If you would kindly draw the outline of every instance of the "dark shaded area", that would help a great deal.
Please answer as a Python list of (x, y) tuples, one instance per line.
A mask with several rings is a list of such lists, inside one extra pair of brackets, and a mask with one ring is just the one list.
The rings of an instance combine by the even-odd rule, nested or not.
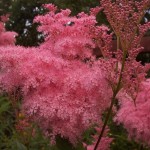
[(143, 65), (146, 63), (150, 63), (150, 52), (142, 52), (140, 53), (139, 53), (136, 59), (137, 61), (141, 61)]

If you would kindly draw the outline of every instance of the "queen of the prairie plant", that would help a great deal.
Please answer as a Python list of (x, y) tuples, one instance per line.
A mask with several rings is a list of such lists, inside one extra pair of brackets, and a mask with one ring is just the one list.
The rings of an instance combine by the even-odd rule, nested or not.
[[(144, 33), (149, 28), (149, 22), (145, 25), (139, 25), (140, 15), (142, 18), (145, 9), (149, 1), (144, 0), (144, 2), (117, 0), (113, 2), (108, 0), (104, 2), (103, 0), (101, 2), (107, 17), (117, 37), (118, 44), (117, 53), (110, 53), (112, 35), (107, 33), (109, 29), (104, 26), (98, 26), (97, 24), (95, 15), (101, 8), (92, 9), (90, 14), (81, 13), (76, 16), (70, 16), (71, 11), (67, 9), (58, 11), (54, 5), (44, 5), (49, 11), (46, 15), (36, 17), (34, 21), (41, 24), (37, 30), (42, 31), (45, 37), (45, 41), (39, 47), (25, 48), (17, 46), (3, 47), (0, 48), (0, 85), (2, 91), (12, 92), (19, 89), (22, 96), (22, 109), (27, 115), (31, 116), (36, 123), (42, 128), (43, 132), (54, 141), (56, 134), (68, 139), (74, 144), (80, 139), (83, 132), (91, 126), (96, 124), (102, 127), (102, 112), (107, 108), (111, 101), (111, 106), (109, 110), (110, 114), (117, 95), (121, 94), (125, 96), (128, 95), (135, 103), (139, 93), (139, 86), (144, 79), (145, 81), (145, 72), (147, 68), (135, 61), (135, 57), (141, 48), (140, 45), (140, 40)], [(103, 56), (101, 59), (97, 60), (93, 54), (94, 48), (99, 48)], [(104, 138), (101, 133), (102, 140), (108, 145), (111, 141), (111, 139)], [(89, 148), (95, 148), (95, 141)], [(99, 145), (98, 150), (102, 147), (107, 145)], [(127, 106), (122, 104), (121, 109)], [(105, 129), (108, 119), (106, 123), (103, 129)], [(124, 100), (128, 101), (128, 98)]]
[[(121, 89), (125, 89), (126, 93), (132, 97), (132, 101), (136, 104), (136, 96), (138, 95), (140, 83), (145, 80), (145, 71), (147, 70), (147, 66), (143, 66), (138, 62), (136, 62), (135, 58), (142, 48), (140, 45), (141, 39), (146, 31), (150, 28), (150, 22), (144, 23), (146, 24), (141, 24), (141, 21), (144, 16), (145, 12), (145, 11), (150, 5), (150, 1), (148, 0), (144, 0), (140, 1), (136, 0), (113, 0), (115, 1), (107, 0), (101, 0), (101, 4), (104, 9), (104, 11), (109, 22), (117, 38), (117, 51), (115, 55), (116, 59), (116, 66), (114, 71), (110, 69), (110, 77), (108, 80), (109, 81), (113, 91), (113, 95), (110, 107), (100, 134), (94, 149), (95, 150), (97, 149), (103, 134), (109, 118), (111, 114), (112, 109), (116, 101), (116, 97), (118, 93), (119, 94)], [(111, 63), (109, 63), (113, 66), (115, 64)]]
[(100, 37), (99, 31), (103, 32), (103, 37), (101, 36), (103, 43), (102, 49), (106, 49), (105, 46), (108, 38), (110, 43), (110, 37), (105, 35), (108, 29), (103, 26), (101, 27), (95, 27), (96, 19), (94, 15), (89, 15), (81, 13), (76, 17), (69, 17), (70, 10), (62, 10), (58, 13), (55, 13), (56, 7), (52, 5), (46, 5), (51, 11), (45, 15), (36, 17), (35, 21), (41, 23), (40, 29), (46, 37), (45, 41), (39, 48), (26, 48), (14, 46), (5, 48), (0, 48), (1, 53), (0, 58), (1, 73), (0, 74), (0, 81), (2, 90), (10, 92), (19, 88), (23, 98), (22, 103), (22, 110), (28, 115), (32, 116), (35, 122), (42, 128), (44, 133), (52, 139), (57, 135), (68, 139), (75, 144), (80, 139), (83, 132), (91, 126), (95, 124), (101, 124), (101, 117), (102, 113), (109, 105), (112, 93), (111, 89), (106, 79), (107, 74), (105, 68), (101, 68), (102, 62), (96, 63), (93, 54), (93, 49), (98, 46), (97, 37)]
[(144, 145), (150, 145), (150, 118), (149, 114), (150, 110), (150, 81), (148, 78), (146, 81), (142, 82), (142, 83), (139, 88), (139, 91), (136, 98), (136, 107), (132, 100), (132, 98), (128, 95), (124, 93), (120, 93), (118, 96), (119, 100), (120, 98), (121, 105), (120, 105), (121, 107), (116, 116), (115, 119), (118, 123), (122, 123), (127, 130), (129, 135), (129, 138), (132, 139), (136, 140), (136, 141), (141, 143)]

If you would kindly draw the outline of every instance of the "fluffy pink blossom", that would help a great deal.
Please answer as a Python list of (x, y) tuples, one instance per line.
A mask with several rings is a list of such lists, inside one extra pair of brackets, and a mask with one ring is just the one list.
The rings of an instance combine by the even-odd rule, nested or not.
[(130, 0), (129, 1), (123, 0), (118, 0), (114, 1), (108, 0), (101, 0), (101, 4), (104, 9), (104, 11), (111, 26), (117, 37), (118, 36), (120, 38), (121, 48), (124, 50), (126, 50), (132, 53), (132, 50), (135, 48), (139, 48), (141, 39), (146, 31), (150, 28), (150, 24), (148, 23), (146, 23), (143, 25), (140, 24), (141, 19), (143, 18), (145, 14), (145, 10), (149, 8), (150, 2), (149, 0), (144, 0), (140, 1)]
[[(102, 51), (109, 51), (111, 47), (111, 40), (112, 36), (107, 34), (107, 32), (109, 29), (105, 26), (96, 26), (97, 20), (96, 22), (96, 17), (94, 14), (88, 15), (84, 13), (80, 13), (76, 16), (70, 16), (71, 11), (69, 9), (63, 10), (62, 9), (59, 13), (55, 13), (56, 9), (57, 8), (53, 5), (46, 5), (46, 8), (50, 9), (51, 11), (45, 15), (43, 16), (37, 16), (34, 21), (39, 23), (41, 24), (37, 30), (42, 31), (45, 36), (45, 42), (40, 46), (43, 48), (49, 49), (53, 54), (58, 56), (59, 55), (64, 58), (69, 59), (83, 59), (92, 57), (93, 51), (93, 49), (97, 47)], [(96, 10), (98, 9), (99, 11), (99, 7), (97, 7)]]
[(15, 47), (5, 48), (1, 47), (0, 50), (1, 51), (0, 60), (1, 71), (0, 76), (1, 87), (3, 90), (10, 91), (14, 90), (17, 87), (21, 89), (23, 97), (23, 108), (25, 112), (29, 115), (33, 116), (46, 134), (49, 130), (55, 135), (59, 134), (63, 137), (68, 138), (73, 143), (75, 143), (77, 138), (79, 138), (84, 131), (94, 123), (99, 123), (101, 119), (101, 113), (108, 107), (110, 100), (111, 92), (105, 79), (105, 74), (98, 66), (89, 64), (79, 61), (72, 61), (70, 62), (58, 57), (56, 57), (46, 50), (41, 52), (41, 49), (30, 49), (19, 47)]
[[(93, 62), (94, 58), (92, 54), (93, 50), (96, 46), (96, 42), (92, 39), (96, 37), (95, 16), (84, 14), (79, 14), (78, 17), (69, 17), (70, 10), (61, 10), (61, 12), (55, 14), (55, 6), (51, 5), (45, 5), (52, 11), (45, 15), (36, 17), (36, 21), (41, 23), (39, 30), (45, 34), (46, 38), (44, 43), (39, 48), (7, 47), (8, 48), (1, 47), (0, 50), (1, 53), (0, 58), (0, 81), (1, 89), (8, 92), (18, 89), (21, 93), (23, 98), (23, 104), (22, 108), (25, 113), (33, 118), (43, 130), (44, 134), (53, 138), (57, 135), (61, 135), (61, 137), (68, 138), (74, 145), (81, 137), (82, 133), (92, 125), (101, 123), (101, 114), (109, 105), (112, 94), (112, 92), (107, 82), (106, 77), (107, 75), (105, 70), (100, 67), (101, 62), (97, 63)], [(104, 35), (107, 30), (103, 30)]]
[[(143, 117), (148, 118), (145, 113), (148, 113), (148, 98), (144, 95), (149, 95), (143, 87), (149, 86), (144, 81), (139, 91), (139, 85), (145, 78), (145, 73), (143, 73), (146, 69), (133, 59), (140, 48), (139, 42), (142, 36), (149, 26), (149, 24), (138, 26), (139, 13), (131, 11), (131, 8), (136, 7), (143, 12), (144, 8), (139, 3), (127, 5), (133, 1), (127, 3), (123, 0), (112, 3), (108, 0), (106, 3), (102, 0), (102, 4), (105, 9), (106, 15), (116, 34), (121, 40), (121, 46), (124, 52), (129, 52), (129, 55), (124, 64), (125, 71), (121, 70), (122, 66), (123, 52), (119, 50), (115, 53), (110, 53), (111, 45), (112, 35), (106, 33), (109, 29), (105, 26), (97, 26), (95, 14), (99, 11), (99, 7), (92, 10), (90, 15), (86, 14), (82, 12), (76, 16), (70, 16), (71, 11), (68, 9), (60, 11), (56, 13), (57, 7), (51, 4), (44, 5), (50, 11), (45, 15), (35, 17), (35, 22), (41, 23), (38, 30), (43, 32), (46, 40), (39, 47), (27, 48), (16, 46), (0, 47), (0, 86), (2, 91), (11, 92), (18, 89), (22, 96), (22, 109), (27, 115), (32, 116), (34, 121), (38, 123), (44, 133), (52, 139), (57, 135), (69, 139), (74, 145), (80, 139), (83, 132), (94, 124), (101, 126), (102, 122), (101, 120), (102, 112), (109, 106), (112, 94), (116, 89), (118, 82), (119, 76), (123, 77), (120, 81), (120, 86), (117, 90), (123, 89), (127, 92), (120, 92), (119, 96), (121, 107), (117, 114), (116, 119), (119, 123), (123, 123), (129, 132), (130, 136), (137, 140), (146, 141), (149, 145), (149, 136), (146, 131), (149, 132), (148, 121)], [(108, 149), (108, 144), (113, 140), (103, 136), (102, 141), (98, 148), (101, 150)], [(1, 23), (0, 32), (0, 36), (5, 37), (12, 42), (11, 36), (4, 29), (3, 23)], [(100, 49), (104, 59), (96, 60), (92, 50), (97, 48)], [(130, 100), (136, 98), (136, 108)], [(8, 42), (1, 40), (3, 46)], [(139, 30), (139, 35), (133, 31)], [(87, 147), (93, 149), (93, 145)], [(147, 0), (143, 0), (147, 4)], [(109, 6), (108, 9), (104, 7)], [(133, 82), (132, 86), (129, 85)], [(144, 127), (143, 131), (140, 130)]]
[(131, 97), (123, 92), (118, 95), (119, 100), (121, 105), (119, 110), (115, 118), (115, 119), (118, 123), (122, 123), (127, 130), (130, 138), (132, 138), (138, 142), (141, 142), (146, 145), (150, 145), (150, 115), (149, 117), (150, 109), (150, 80), (148, 79), (145, 81), (141, 83), (138, 94), (135, 102), (134, 104), (133, 101)]

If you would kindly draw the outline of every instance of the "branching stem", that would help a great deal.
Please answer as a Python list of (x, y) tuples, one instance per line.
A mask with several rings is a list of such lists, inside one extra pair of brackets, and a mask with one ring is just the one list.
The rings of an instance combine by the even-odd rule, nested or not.
[(96, 144), (94, 148), (94, 150), (97, 150), (99, 144), (101, 140), (103, 135), (108, 122), (112, 111), (112, 109), (114, 105), (116, 99), (116, 95), (117, 95), (120, 89), (122, 77), (122, 74), (124, 69), (125, 63), (127, 52), (128, 51), (124, 49), (123, 52), (123, 56), (121, 69), (117, 85), (115, 91), (114, 91), (110, 106), (108, 112), (106, 116), (106, 118), (103, 125), (101, 132), (99, 136)]

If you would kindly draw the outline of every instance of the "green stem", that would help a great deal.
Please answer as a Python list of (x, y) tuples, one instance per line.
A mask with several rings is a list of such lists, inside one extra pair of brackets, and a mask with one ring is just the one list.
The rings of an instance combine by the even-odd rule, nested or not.
[(143, 150), (143, 145), (141, 144), (139, 148), (139, 150)]
[(116, 95), (117, 95), (120, 89), (122, 77), (122, 74), (124, 69), (125, 63), (127, 52), (127, 50), (124, 50), (123, 53), (122, 65), (119, 77), (118, 83), (116, 88), (113, 94), (113, 95), (110, 106), (108, 112), (106, 116), (106, 118), (103, 125), (101, 132), (99, 136), (96, 144), (94, 148), (94, 150), (97, 150), (99, 144), (101, 140), (105, 130), (107, 124), (111, 114), (112, 110), (114, 104), (116, 99)]

